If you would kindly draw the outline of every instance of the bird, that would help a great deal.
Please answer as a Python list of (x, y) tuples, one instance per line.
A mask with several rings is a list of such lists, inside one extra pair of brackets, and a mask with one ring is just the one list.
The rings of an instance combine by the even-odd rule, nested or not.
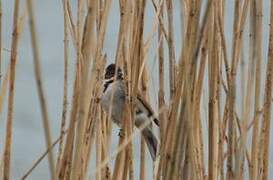
[[(110, 105), (111, 106), (111, 116), (112, 121), (120, 127), (122, 127), (122, 123), (123, 113), (125, 108), (126, 90), (126, 86), (124, 80), (122, 71), (119, 66), (116, 72), (116, 64), (111, 64), (106, 67), (104, 77), (103, 90), (101, 98), (101, 106), (104, 111), (109, 115), (110, 111)], [(142, 97), (139, 92), (137, 95), (135, 111), (134, 119), (135, 125), (138, 128), (145, 123), (151, 122), (153, 120), (155, 124), (159, 126), (159, 122), (155, 115), (153, 110), (147, 101)], [(147, 125), (141, 132), (142, 136), (143, 136), (153, 161), (156, 161), (158, 141), (150, 125)], [(117, 77), (115, 79), (115, 72)], [(111, 100), (112, 102), (112, 107), (111, 104)]]

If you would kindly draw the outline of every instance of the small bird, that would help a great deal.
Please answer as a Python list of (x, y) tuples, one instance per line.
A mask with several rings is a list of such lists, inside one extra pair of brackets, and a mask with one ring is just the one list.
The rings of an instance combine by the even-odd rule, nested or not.
[[(122, 121), (125, 102), (126, 92), (126, 88), (124, 83), (122, 70), (118, 66), (117, 74), (115, 79), (116, 66), (115, 64), (111, 64), (106, 67), (104, 78), (104, 86), (103, 93), (101, 99), (101, 105), (104, 111), (109, 114), (111, 102), (112, 99), (111, 116), (112, 120), (120, 127)], [(135, 114), (135, 127), (139, 127), (143, 124), (149, 122), (151, 118), (159, 127), (159, 121), (154, 115), (154, 113), (151, 107), (143, 97), (138, 93), (137, 98)], [(143, 129), (142, 133), (150, 153), (153, 160), (153, 162), (156, 158), (158, 141), (153, 132), (151, 126), (147, 126)]]

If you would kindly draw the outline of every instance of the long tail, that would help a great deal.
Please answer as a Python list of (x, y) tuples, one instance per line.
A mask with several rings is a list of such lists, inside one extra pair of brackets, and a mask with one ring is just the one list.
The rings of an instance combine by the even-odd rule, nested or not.
[(150, 153), (153, 160), (154, 161), (155, 161), (157, 152), (157, 146), (158, 142), (155, 136), (152, 131), (149, 127), (145, 127), (147, 128), (143, 129), (142, 134), (144, 138)]

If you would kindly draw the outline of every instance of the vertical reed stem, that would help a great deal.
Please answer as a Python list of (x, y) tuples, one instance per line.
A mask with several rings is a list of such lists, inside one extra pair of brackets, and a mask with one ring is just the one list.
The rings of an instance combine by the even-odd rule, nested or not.
[(169, 70), (170, 88), (170, 97), (172, 98), (173, 95), (175, 90), (175, 53), (174, 44), (173, 37), (174, 39), (173, 24), (173, 0), (166, 0), (166, 4), (168, 17), (168, 39), (169, 57)]
[(262, 24), (263, 20), (262, 13), (263, 0), (252, 0), (251, 3), (251, 15), (253, 19), (252, 25), (253, 35), (253, 57), (256, 63), (255, 76), (255, 91), (254, 112), (254, 117), (253, 130), (252, 139), (251, 156), (250, 177), (251, 180), (256, 180), (258, 177), (258, 167), (259, 163), (258, 156), (259, 147), (260, 131), (260, 118), (259, 114), (260, 108), (260, 101), (261, 97), (260, 93), (261, 89), (261, 74), (262, 52)]
[(2, 86), (2, 13), (3, 15), (2, 6), (2, 0), (0, 0), (0, 89)]
[(29, 15), (29, 23), (31, 35), (31, 38), (33, 53), (34, 66), (36, 83), (37, 86), (40, 103), (42, 114), (43, 123), (45, 132), (45, 136), (47, 148), (49, 149), (49, 155), (48, 155), (50, 170), (51, 175), (51, 179), (55, 180), (56, 179), (55, 169), (54, 158), (52, 150), (50, 147), (52, 143), (50, 128), (48, 113), (46, 102), (46, 98), (44, 93), (42, 80), (41, 73), (40, 59), (38, 45), (36, 30), (35, 18), (33, 10), (32, 0), (28, 0), (27, 2), (27, 6)]
[(64, 23), (64, 76), (63, 95), (63, 107), (62, 116), (60, 133), (61, 133), (59, 146), (57, 162), (57, 167), (59, 167), (60, 161), (62, 155), (63, 149), (63, 145), (64, 133), (66, 125), (67, 109), (68, 102), (67, 97), (68, 87), (68, 63), (69, 49), (68, 30), (68, 14), (67, 0), (64, 0), (62, 1), (63, 5)]
[(267, 70), (266, 80), (265, 87), (264, 106), (263, 117), (264, 117), (262, 127), (262, 134), (263, 154), (263, 160), (262, 169), (263, 167), (262, 175), (262, 179), (264, 180), (268, 179), (268, 171), (269, 152), (270, 134), (271, 114), (272, 98), (272, 94), (273, 74), (273, 25), (273, 0), (271, 0), (270, 21), (269, 43), (268, 55)]
[[(16, 0), (14, 4), (13, 21), (12, 39), (11, 50), (10, 61), (9, 82), (9, 87), (8, 106), (7, 119), (5, 139), (4, 155), (3, 162), (3, 179), (5, 180), (9, 180), (10, 178), (11, 157), (12, 146), (13, 130), (13, 121), (14, 97), (14, 93), (15, 79), (16, 71), (17, 53), (18, 49), (19, 33), (19, 23), (18, 25), (19, 14), (20, 0)], [(1, 49), (0, 49), (1, 52), (3, 50)]]

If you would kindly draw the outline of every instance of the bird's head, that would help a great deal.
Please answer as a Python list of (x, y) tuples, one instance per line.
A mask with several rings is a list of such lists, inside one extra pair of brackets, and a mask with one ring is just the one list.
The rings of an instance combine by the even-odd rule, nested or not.
[[(116, 70), (116, 66), (115, 64), (111, 64), (109, 65), (108, 65), (105, 71), (105, 75), (104, 77), (105, 79), (109, 79), (114, 78)], [(122, 71), (120, 67), (118, 67), (117, 72), (117, 79), (123, 79), (123, 76)]]

